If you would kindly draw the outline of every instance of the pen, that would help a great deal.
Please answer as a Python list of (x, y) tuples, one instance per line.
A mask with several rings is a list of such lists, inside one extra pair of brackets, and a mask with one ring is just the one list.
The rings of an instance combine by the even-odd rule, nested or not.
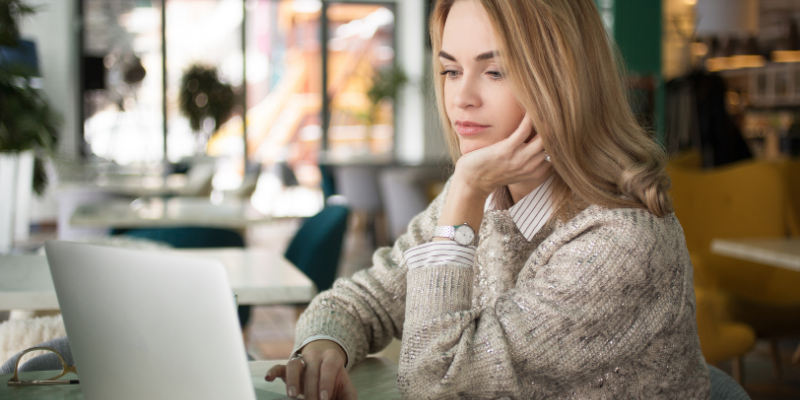
[(79, 380), (41, 380), (19, 381), (13, 381), (8, 381), (8, 386), (22, 386), (45, 385), (68, 385), (79, 384)]

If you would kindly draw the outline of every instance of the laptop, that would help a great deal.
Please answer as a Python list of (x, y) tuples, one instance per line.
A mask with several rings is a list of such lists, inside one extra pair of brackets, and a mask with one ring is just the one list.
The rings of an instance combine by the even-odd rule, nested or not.
[(224, 266), (217, 260), (184, 257), (174, 254), (125, 249), (59, 241), (47, 241), (45, 250), (78, 374), (83, 397), (88, 400), (227, 399), (255, 400), (256, 396), (251, 378), (233, 295)]

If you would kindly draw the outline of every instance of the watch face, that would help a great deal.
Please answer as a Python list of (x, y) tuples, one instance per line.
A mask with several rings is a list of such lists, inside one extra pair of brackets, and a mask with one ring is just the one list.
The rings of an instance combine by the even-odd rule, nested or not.
[(458, 227), (455, 231), (453, 240), (457, 243), (461, 245), (472, 245), (474, 238), (474, 232), (469, 226), (463, 225)]

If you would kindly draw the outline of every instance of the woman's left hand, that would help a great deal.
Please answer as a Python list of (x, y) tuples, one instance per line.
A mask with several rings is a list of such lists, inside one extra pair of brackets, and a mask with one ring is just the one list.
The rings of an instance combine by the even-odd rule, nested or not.
[(535, 133), (529, 114), (525, 114), (524, 118), (517, 129), (507, 138), (491, 145), (475, 150), (464, 155), (457, 161), (454, 177), (484, 199), (496, 189), (503, 186), (533, 179), (541, 179), (549, 173), (551, 164), (545, 160), (545, 154), (541, 136)]
[(303, 394), (307, 400), (357, 400), (357, 393), (346, 369), (344, 351), (334, 342), (327, 340), (320, 340), (309, 343), (302, 349), (302, 358), (293, 358), (285, 365), (275, 365), (268, 372), (264, 380), (271, 382), (278, 378), (284, 381), (287, 387), (287, 395), (293, 398)]

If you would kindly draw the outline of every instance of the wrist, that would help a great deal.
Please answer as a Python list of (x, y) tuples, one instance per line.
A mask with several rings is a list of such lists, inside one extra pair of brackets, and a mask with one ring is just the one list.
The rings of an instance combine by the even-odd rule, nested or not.
[(467, 223), (477, 234), (479, 230), (483, 217), (483, 210), (488, 194), (476, 188), (463, 180), (454, 177), (449, 184), (447, 196), (437, 223), (438, 226), (451, 226), (453, 227)]
[(332, 349), (337, 351), (342, 357), (344, 361), (345, 365), (347, 365), (347, 355), (343, 348), (337, 343), (331, 340), (325, 339), (320, 339), (307, 343), (301, 350), (300, 348), (300, 353), (305, 355), (308, 351), (312, 351), (316, 350), (323, 354), (326, 350)]
[(459, 174), (455, 174), (450, 185), (449, 191), (454, 197), (459, 199), (459, 201), (476, 202), (481, 204), (485, 203), (486, 199), (491, 195), (492, 191), (476, 185), (474, 179), (469, 179)]

